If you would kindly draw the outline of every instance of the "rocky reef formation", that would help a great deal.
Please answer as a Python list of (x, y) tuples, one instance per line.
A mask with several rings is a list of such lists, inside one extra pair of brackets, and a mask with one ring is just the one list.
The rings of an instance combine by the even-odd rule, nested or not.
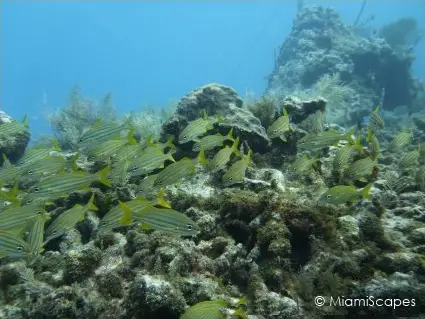
[[(21, 129), (4, 129), (4, 133), (0, 128), (1, 133), (0, 136), (0, 153), (7, 157), (11, 162), (16, 162), (23, 154), (28, 143), (30, 139), (30, 131), (26, 129), (24, 124)], [(12, 118), (2, 111), (0, 111), (0, 126), (4, 124), (9, 124), (15, 122)], [(4, 159), (1, 156), (0, 160), (0, 164), (2, 164)]]

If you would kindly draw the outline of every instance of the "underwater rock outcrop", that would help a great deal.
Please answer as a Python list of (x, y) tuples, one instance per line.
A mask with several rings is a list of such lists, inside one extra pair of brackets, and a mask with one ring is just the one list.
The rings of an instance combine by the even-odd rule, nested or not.
[(249, 110), (242, 108), (243, 102), (234, 89), (230, 87), (215, 83), (211, 83), (201, 87), (187, 94), (179, 103), (176, 110), (168, 120), (162, 125), (162, 139), (165, 141), (169, 135), (178, 136), (183, 129), (189, 122), (202, 117), (205, 110), (207, 116), (217, 116), (221, 118), (217, 121), (216, 129), (221, 133), (227, 134), (230, 128), (234, 126), (234, 131), (235, 137), (241, 136), (241, 139), (246, 140), (251, 148), (257, 152), (265, 152), (270, 145), (270, 141), (259, 119), (254, 116)]
[(414, 57), (407, 52), (399, 55), (383, 38), (358, 36), (352, 27), (342, 22), (340, 17), (334, 9), (317, 6), (309, 6), (303, 8), (297, 15), (291, 32), (281, 47), (275, 62), (274, 71), (269, 75), (268, 91), (277, 91), (283, 95), (296, 90), (309, 88), (324, 74), (338, 74), (342, 82), (361, 93), (353, 97), (352, 108), (361, 108), (365, 105), (376, 105), (383, 98), (383, 108), (390, 110), (399, 105), (409, 105), (415, 100), (417, 92), (412, 90), (416, 85), (417, 80), (412, 76), (410, 70)]
[[(0, 110), (0, 154), (4, 155), (12, 162), (17, 161), (24, 153), (30, 139), (30, 133), (26, 125), (26, 118), (23, 123), (19, 123), (14, 120), (4, 112)], [(3, 158), (1, 155), (0, 160), (0, 166), (3, 162)]]

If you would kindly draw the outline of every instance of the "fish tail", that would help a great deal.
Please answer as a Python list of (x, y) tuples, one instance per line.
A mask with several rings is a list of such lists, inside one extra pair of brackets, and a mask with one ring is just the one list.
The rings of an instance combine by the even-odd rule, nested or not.
[(235, 140), (233, 136), (233, 127), (232, 127), (227, 135), (227, 138), (232, 141), (234, 142)]
[(110, 171), (110, 165), (108, 165), (104, 168), (98, 173), (99, 179), (98, 178), (99, 182), (100, 182), (106, 186), (111, 187), (111, 184), (108, 178), (108, 175)]
[(79, 168), (77, 164), (77, 161), (79, 157), (80, 153), (77, 152), (76, 154), (72, 156), (71, 161), (71, 167), (73, 171), (78, 171)]
[(89, 201), (87, 205), (88, 209), (91, 210), (98, 211), (98, 209), (96, 205), (94, 203), (94, 199), (95, 195), (94, 192), (91, 196)]
[(137, 143), (136, 139), (134, 137), (135, 130), (132, 126), (129, 130), (128, 134), (127, 135), (127, 140), (130, 145), (136, 145)]
[(125, 204), (123, 202), (119, 201), (119, 205), (121, 209), (122, 209), (124, 213), (122, 217), (119, 222), (121, 226), (122, 225), (130, 225), (133, 221), (132, 216), (132, 212), (130, 208)]
[(166, 154), (169, 156), (168, 159), (173, 162), (176, 162), (172, 155), (172, 153), (173, 149), (172, 149)]
[(360, 194), (362, 197), (362, 198), (370, 200), (371, 198), (370, 191), (372, 187), (372, 183), (370, 184), (369, 184), (362, 189), (361, 190)]
[(152, 135), (148, 135), (146, 139), (146, 146), (150, 147), (154, 147), (157, 146), (153, 143), (152, 139)]
[(234, 311), (235, 312), (231, 315), (236, 316), (242, 319), (248, 319), (248, 318), (245, 312), (242, 308), (243, 307), (239, 307)]
[(239, 143), (240, 139), (240, 137), (237, 137), (232, 146), (232, 150), (234, 154), (235, 152), (235, 155), (240, 156), (241, 156), (240, 152), (238, 148)]
[(203, 165), (208, 165), (209, 163), (208, 159), (205, 156), (205, 152), (203, 147), (202, 146), (198, 155), (198, 163), (202, 164)]
[(157, 199), (157, 204), (163, 207), (167, 208), (171, 208), (171, 205), (166, 201), (164, 196), (165, 194), (165, 189), (164, 187), (158, 192)]

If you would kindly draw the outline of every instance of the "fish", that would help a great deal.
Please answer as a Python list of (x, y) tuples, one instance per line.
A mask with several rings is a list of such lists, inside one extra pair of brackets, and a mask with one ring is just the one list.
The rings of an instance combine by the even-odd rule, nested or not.
[(147, 176), (139, 183), (137, 192), (148, 192), (153, 189), (154, 189), (154, 183), (156, 179), (158, 174), (152, 174)]
[(210, 150), (211, 150), (217, 147), (222, 146), (225, 141), (229, 140), (233, 142), (236, 140), (233, 137), (233, 127), (232, 127), (227, 135), (222, 135), (218, 133), (214, 135), (209, 135), (202, 138), (192, 146), (192, 151), (199, 151), (202, 147), (205, 151)]
[(356, 179), (360, 181), (364, 182), (368, 181), (365, 178), (371, 176), (375, 167), (377, 166), (377, 162), (372, 160), (370, 157), (365, 157), (367, 158), (360, 159), (356, 161), (344, 172), (344, 176), (347, 178), (352, 179)]
[(7, 136), (28, 131), (29, 125), (28, 127), (27, 118), (25, 115), (23, 122), (22, 120), (22, 123), (18, 122), (19, 121), (12, 120), (9, 122), (4, 122), (0, 124), (0, 136)]
[(352, 144), (356, 144), (352, 137), (353, 133), (354, 133), (354, 129), (352, 129), (347, 132), (342, 134), (334, 130), (326, 131), (319, 134), (308, 134), (299, 140), (297, 142), (297, 148), (300, 150), (315, 150), (337, 144), (341, 140), (349, 141), (351, 145)]
[(22, 168), (22, 176), (33, 179), (39, 179), (57, 174), (57, 173), (64, 172), (67, 167), (67, 162), (65, 158), (61, 156), (56, 156), (52, 155), (54, 156), (49, 156), (44, 159), (25, 165), (25, 168)]
[(53, 221), (47, 228), (45, 232), (45, 238), (44, 245), (53, 239), (61, 236), (72, 230), (76, 224), (84, 220), (86, 217), (88, 211), (97, 211), (98, 209), (94, 204), (94, 195), (93, 193), (87, 204), (83, 206), (79, 204), (76, 204), (71, 208), (63, 212), (57, 217)]
[(180, 319), (222, 319), (226, 318), (223, 310), (228, 306), (228, 302), (222, 299), (218, 299), (220, 300), (203, 301), (193, 305), (189, 308), (181, 315)]
[(40, 161), (45, 159), (52, 155), (55, 152), (60, 152), (61, 150), (56, 140), (55, 139), (52, 143), (52, 147), (36, 147), (27, 149), (22, 157), (19, 161), (19, 166), (23, 168), (23, 169), (27, 169), (30, 165), (36, 162), (40, 162)]
[(125, 145), (122, 149), (121, 147), (120, 151), (111, 156), (112, 162), (113, 164), (117, 164), (118, 165), (122, 162), (126, 160), (132, 161), (142, 154), (142, 149), (139, 144), (135, 144), (137, 145)]
[(343, 171), (344, 170), (348, 167), (352, 160), (356, 152), (355, 148), (351, 145), (348, 144), (338, 149), (334, 158), (333, 163), (333, 167), (334, 171), (339, 172)]
[(160, 188), (177, 183), (183, 178), (193, 175), (195, 173), (197, 164), (207, 165), (209, 163), (205, 156), (203, 149), (201, 149), (199, 153), (197, 158), (191, 159), (186, 157), (177, 162), (170, 164), (157, 174), (153, 186)]
[(372, 187), (372, 184), (368, 184), (368, 185), (361, 189), (357, 189), (354, 185), (338, 185), (331, 188), (327, 191), (322, 194), (319, 200), (319, 202), (336, 205), (343, 204), (349, 202), (354, 202), (361, 198), (371, 200), (370, 191)]
[(0, 170), (0, 185), (2, 185), (7, 184), (11, 182), (15, 182), (19, 178), (22, 173), (21, 169), (18, 167), (10, 163), (8, 159), (5, 154), (2, 154), (3, 158), (4, 162), (3, 161), (3, 166)]
[(30, 188), (30, 193), (24, 198), (24, 202), (38, 197), (50, 199), (54, 199), (68, 195), (70, 192), (78, 190), (88, 189), (91, 184), (97, 181), (108, 187), (112, 187), (108, 179), (108, 175), (111, 167), (108, 165), (100, 171), (94, 174), (91, 174), (86, 172), (80, 171), (68, 173), (57, 174), (46, 178), (36, 185)]
[(378, 106), (371, 112), (370, 117), (370, 127), (374, 130), (378, 129), (382, 129), (386, 126), (385, 125), (384, 121), (379, 114), (379, 112), (380, 106)]
[(45, 213), (37, 215), (32, 225), (27, 238), (27, 242), (29, 247), (29, 253), (33, 256), (39, 255), (43, 250), (44, 243), (43, 240), (44, 234), (45, 224), (50, 218), (49, 214)]
[(132, 176), (136, 176), (148, 174), (155, 170), (159, 168), (164, 168), (164, 161), (170, 161), (175, 162), (171, 152), (163, 154), (163, 151), (158, 149), (159, 150), (148, 150), (144, 151), (135, 159), (130, 162), (130, 166), (129, 171)]
[(420, 189), (421, 190), (424, 192), (425, 192), (425, 165), (421, 165), (423, 166), (420, 166), (416, 174), (416, 182)]
[(119, 203), (124, 212), (124, 214), (120, 221), (120, 225), (127, 225), (136, 222), (141, 224), (142, 229), (146, 230), (153, 229), (172, 235), (176, 235), (185, 237), (196, 236), (199, 231), (197, 224), (191, 219), (184, 214), (169, 208), (158, 208), (150, 206), (140, 210), (133, 209), (123, 203)]
[(188, 124), (182, 131), (179, 135), (178, 140), (178, 144), (182, 144), (186, 143), (190, 141), (199, 141), (199, 136), (203, 135), (208, 131), (213, 129), (215, 123), (219, 121), (219, 117), (217, 117), (217, 120), (210, 120), (204, 110), (204, 117), (195, 120), (188, 123)]
[(402, 167), (407, 168), (412, 166), (416, 166), (417, 163), (419, 159), (419, 149), (415, 149), (404, 154), (401, 159), (400, 163)]
[(153, 142), (151, 134), (146, 138), (144, 151), (152, 151), (154, 150), (163, 152), (165, 149), (169, 148), (174, 151), (174, 150), (176, 147), (173, 142), (174, 138), (174, 136), (170, 136), (167, 141), (166, 143), (157, 143)]
[(152, 201), (140, 196), (133, 200), (124, 202), (119, 201), (118, 205), (113, 207), (101, 220), (99, 224), (99, 232), (104, 232), (112, 230), (119, 227), (124, 226), (121, 224), (131, 225), (133, 221), (123, 220), (122, 224), (119, 222), (122, 220), (124, 213), (122, 206), (123, 204), (131, 210), (142, 210), (150, 206), (159, 206), (167, 208), (171, 208), (170, 204), (165, 200), (164, 195), (164, 189), (161, 189), (158, 193), (155, 201)]
[(246, 169), (250, 166), (251, 166), (251, 149), (249, 149), (247, 154), (243, 156), (240, 160), (233, 163), (222, 177), (222, 183), (226, 186), (232, 185), (237, 183), (241, 183), (244, 181)]
[(114, 156), (118, 153), (127, 145), (137, 145), (137, 142), (133, 136), (135, 130), (130, 129), (127, 135), (127, 138), (121, 138), (121, 137), (109, 140), (97, 145), (90, 149), (88, 159), (93, 160), (104, 161)]
[(0, 258), (19, 259), (28, 257), (30, 253), (28, 244), (24, 240), (18, 236), (12, 233), (8, 232), (4, 230), (0, 230)]
[(216, 153), (211, 163), (211, 167), (213, 171), (217, 171), (223, 169), (229, 161), (230, 160), (230, 156), (234, 153), (235, 155), (240, 156), (240, 151), (238, 150), (239, 138), (238, 136), (232, 146), (233, 147), (226, 146)]
[(120, 164), (122, 165), (114, 165), (110, 171), (108, 177), (114, 186), (124, 185), (127, 184), (131, 176), (129, 172), (130, 166), (130, 162), (129, 160), (125, 160), (125, 161)]
[(366, 141), (367, 141), (371, 159), (374, 160), (378, 159), (380, 155), (380, 145), (378, 140), (376, 136), (372, 131), (373, 130), (368, 130), (368, 133)]
[(0, 229), (3, 230), (15, 233), (21, 233), (35, 220), (38, 215), (42, 215), (46, 214), (43, 204), (36, 202), (27, 205), (16, 207), (8, 207), (0, 213)]
[(131, 117), (129, 117), (124, 123), (120, 125), (112, 123), (103, 124), (100, 120), (92, 126), (86, 129), (81, 135), (78, 140), (77, 145), (78, 149), (89, 149), (100, 144), (104, 142), (120, 136), (120, 133), (125, 130), (129, 130), (132, 128), (131, 123)]
[(305, 175), (310, 173), (313, 168), (313, 167), (317, 167), (318, 156), (317, 154), (311, 158), (310, 158), (305, 154), (300, 157), (297, 158), (291, 166), (291, 171), (299, 175)]
[(279, 117), (274, 123), (273, 122), (267, 130), (267, 134), (271, 139), (274, 138), (280, 138), (282, 141), (287, 142), (285, 135), (286, 132), (290, 131), (289, 117), (287, 112), (285, 108), (283, 108), (283, 116)]
[(393, 139), (388, 148), (389, 151), (396, 151), (403, 148), (408, 145), (411, 144), (412, 140), (412, 133), (410, 132), (399, 132)]

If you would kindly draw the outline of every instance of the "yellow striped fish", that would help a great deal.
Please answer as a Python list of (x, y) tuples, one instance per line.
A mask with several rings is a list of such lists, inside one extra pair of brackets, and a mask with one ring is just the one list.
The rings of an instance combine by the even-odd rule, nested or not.
[(30, 253), (28, 244), (21, 238), (14, 234), (0, 229), (0, 258), (17, 259), (24, 258), (28, 257)]

